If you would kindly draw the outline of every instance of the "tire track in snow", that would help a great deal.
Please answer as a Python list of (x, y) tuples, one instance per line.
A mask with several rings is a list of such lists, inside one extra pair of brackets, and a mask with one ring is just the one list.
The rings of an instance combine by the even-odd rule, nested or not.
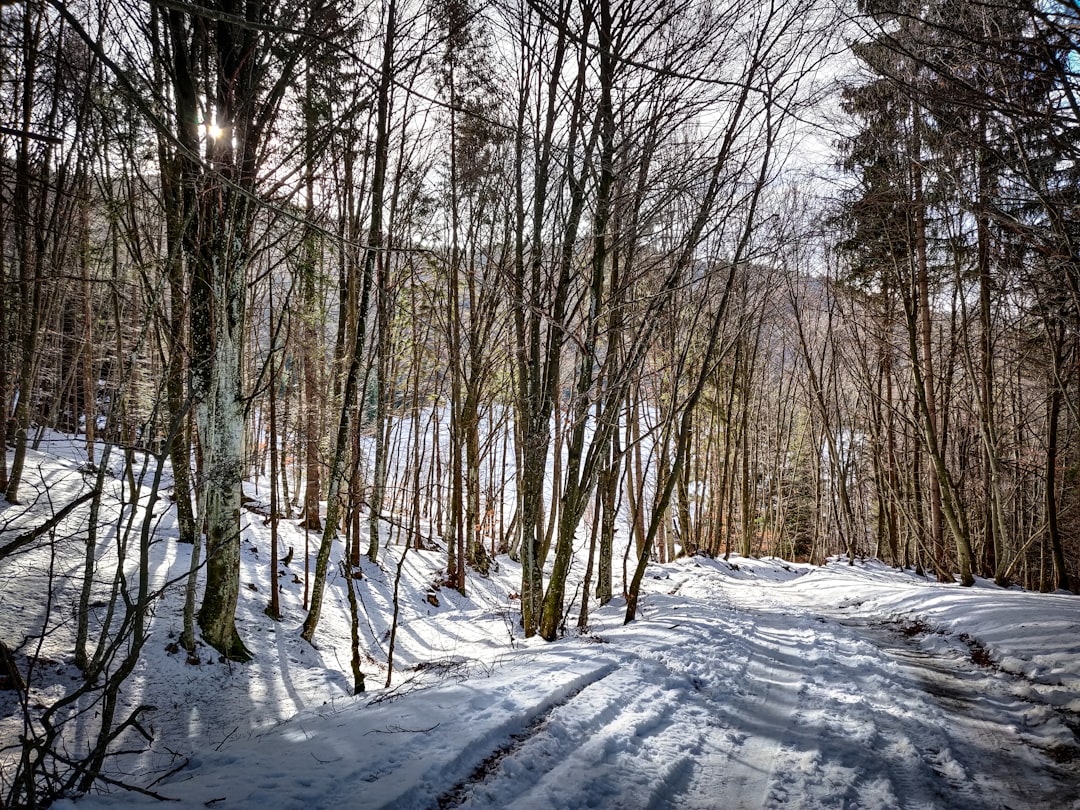
[(875, 647), (834, 624), (819, 623), (804, 683), (800, 691), (799, 710), (795, 713), (782, 750), (766, 806), (783, 806), (796, 802), (805, 807), (831, 807), (932, 808), (949, 807), (950, 787), (926, 754), (939, 740), (935, 732), (924, 736), (918, 722), (910, 722), (912, 700), (918, 704), (918, 695), (902, 687), (888, 674)]
[[(681, 618), (669, 628), (677, 631), (675, 644), (638, 646), (636, 653), (621, 653), (622, 662), (605, 677), (569, 697), (495, 753), (432, 806), (473, 808), (494, 807), (538, 808), (592, 806), (628, 808), (754, 808), (766, 804), (775, 760), (803, 681), (799, 663), (814, 635), (777, 626), (767, 632), (773, 640), (767, 645), (739, 643), (744, 631), (733, 627), (728, 644), (717, 616), (706, 620)], [(590, 775), (589, 804), (583, 806), (577, 790), (582, 772)], [(770, 645), (779, 645), (785, 653), (763, 653)]]
[(738, 651), (746, 657), (741, 663), (736, 692), (717, 704), (717, 718), (733, 745), (726, 757), (714, 762), (702, 762), (688, 791), (698, 807), (710, 806), (710, 796), (727, 795), (730, 808), (757, 808), (766, 805), (782, 744), (786, 738), (791, 717), (799, 710), (804, 678), (800, 664), (809, 639), (801, 632), (784, 627), (763, 625), (756, 628), (756, 634), (746, 636)]
[(949, 788), (942, 797), (943, 807), (1056, 808), (1064, 806), (1062, 797), (1074, 792), (1080, 773), (1078, 762), (1056, 762), (1032, 733), (1047, 722), (1067, 728), (1055, 708), (1033, 705), (1015, 696), (1014, 676), (974, 664), (962, 651), (931, 652), (920, 647), (918, 641), (893, 627), (846, 619), (839, 624), (852, 630), (893, 663), (896, 683), (921, 703), (921, 713), (908, 712), (908, 722), (903, 728), (919, 746), (925, 761)]
[(802, 807), (860, 806), (918, 808), (1057, 808), (1071, 806), (1063, 799), (1075, 786), (1080, 767), (1052, 762), (1045, 751), (1031, 746), (1023, 732), (1031, 713), (1009, 690), (999, 674), (981, 670), (960, 654), (928, 653), (892, 630), (842, 614), (830, 620), (790, 604), (780, 605), (758, 591), (746, 591), (735, 601), (743, 611), (756, 612), (760, 623), (768, 626), (779, 615), (781, 623), (809, 628), (816, 638), (806, 662), (807, 681), (800, 690), (796, 711), (774, 766), (776, 777), (764, 806), (784, 806), (796, 801)]
[[(710, 623), (722, 619), (729, 648), (712, 662), (727, 680), (711, 698), (718, 733), (710, 734), (707, 743), (713, 751), (698, 762), (684, 794), (687, 806), (716, 807), (720, 796), (723, 808), (755, 808), (767, 806), (774, 801), (775, 788), (784, 767), (783, 751), (793, 743), (792, 721), (806, 711), (808, 664), (815, 656), (816, 628), (792, 610), (741, 599), (738, 587), (729, 587), (731, 581), (704, 574), (680, 589), (709, 607)], [(806, 798), (795, 792), (792, 798), (799, 804)], [(677, 801), (667, 805), (673, 808), (685, 806)]]
[[(576, 793), (561, 794), (564, 784), (573, 789), (576, 781), (566, 773), (595, 773), (596, 796), (602, 794), (606, 775), (618, 774), (618, 778), (607, 780), (609, 806), (628, 806), (618, 798), (628, 792), (637, 796), (634, 804), (641, 807), (652, 782), (666, 782), (665, 774), (649, 774), (651, 764), (662, 760), (653, 749), (664, 739), (672, 720), (672, 697), (664, 682), (663, 666), (651, 660), (625, 657), (618, 667), (588, 688), (578, 691), (535, 722), (508, 745), (496, 751), (468, 777), (432, 805), (439, 808), (504, 806), (507, 795), (515, 795), (514, 807), (550, 807), (573, 806)], [(645, 690), (639, 690), (642, 680), (651, 683)], [(636, 761), (642, 765), (635, 771), (629, 766)]]
[[(477, 710), (476, 726), (463, 725), (457, 736), (454, 754), (448, 758), (435, 756), (423, 766), (424, 775), (417, 779), (407, 773), (416, 768), (413, 758), (399, 758), (409, 750), (398, 751), (398, 759), (384, 761), (384, 769), (367, 776), (356, 776), (364, 781), (378, 783), (395, 780), (395, 775), (400, 769), (408, 787), (398, 793), (392, 788), (381, 788), (387, 797), (380, 806), (391, 808), (457, 807), (468, 793), (468, 788), (490, 767), (518, 747), (541, 727), (550, 715), (611, 673), (616, 664), (612, 656), (602, 655), (585, 664), (556, 654), (552, 658), (541, 657), (536, 668), (527, 659), (523, 659), (518, 674), (504, 680), (498, 689), (490, 691), (480, 689), (451, 687), (449, 693), (462, 711)], [(543, 691), (537, 691), (536, 679), (546, 681)], [(484, 716), (501, 718), (491, 724)], [(458, 775), (464, 775), (455, 783), (451, 781)], [(346, 784), (357, 780), (345, 778)]]
[(446, 810), (463, 806), (473, 792), (496, 772), (504, 761), (528, 745), (549, 723), (552, 717), (563, 707), (573, 702), (586, 690), (605, 680), (612, 673), (613, 664), (595, 671), (589, 678), (582, 679), (530, 720), (522, 729), (509, 735), (508, 742), (494, 749), (476, 765), (466, 777), (438, 796), (430, 805), (431, 809)]

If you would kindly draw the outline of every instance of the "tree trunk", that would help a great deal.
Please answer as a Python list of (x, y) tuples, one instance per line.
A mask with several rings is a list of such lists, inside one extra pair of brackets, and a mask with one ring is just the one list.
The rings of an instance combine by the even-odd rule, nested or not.
[(302, 360), (304, 387), (305, 484), (302, 517), (303, 525), (315, 533), (322, 530), (320, 506), (321, 490), (321, 407), (324, 397), (319, 385), (320, 342), (317, 327), (320, 321), (319, 285), (316, 278), (319, 261), (319, 237), (314, 228), (315, 208), (315, 152), (314, 143), (318, 124), (313, 95), (312, 68), (309, 61), (305, 71), (305, 93), (303, 109), (305, 132), (304, 144), (305, 228), (299, 270), (302, 311), (300, 315)]
[(1048, 537), (1054, 564), (1054, 588), (1064, 590), (1070, 590), (1072, 586), (1068, 572), (1058, 518), (1056, 473), (1058, 461), (1059, 431), (1059, 420), (1064, 398), (1059, 379), (1061, 360), (1060, 343), (1065, 339), (1066, 331), (1064, 326), (1058, 325), (1053, 336), (1055, 343), (1053, 354), (1055, 360), (1050, 382), (1050, 396), (1048, 408), (1046, 466), (1044, 489), (1044, 507)]
[[(921, 413), (922, 427), (930, 460), (929, 485), (931, 504), (931, 530), (936, 568), (939, 578), (951, 580), (952, 576), (945, 567), (943, 541), (944, 521), (948, 521), (956, 546), (961, 583), (966, 586), (974, 584), (971, 549), (963, 514), (959, 510), (941, 446), (935, 383), (932, 320), (929, 291), (929, 272), (927, 255), (926, 212), (921, 161), (920, 112), (916, 109), (913, 114), (916, 122), (912, 151), (915, 156), (910, 166), (913, 192), (913, 221), (916, 250), (914, 255), (919, 347), (912, 346), (912, 359), (915, 375), (916, 397)], [(909, 332), (916, 328), (912, 322)]]
[(388, 0), (377, 100), (376, 136), (371, 194), (370, 224), (364, 258), (358, 321), (344, 388), (329, 476), (328, 509), (317, 557), (308, 615), (304, 621), (301, 636), (311, 644), (318, 625), (331, 549), (338, 528), (339, 493), (343, 484), (347, 465), (351, 416), (358, 390), (366, 336), (367, 314), (376, 261), (382, 245), (383, 225), (382, 221), (386, 175), (389, 151), (389, 110), (393, 79), (394, 52), (396, 33), (396, 0)]
[(241, 482), (243, 478), (242, 438), (244, 421), (244, 401), (241, 386), (241, 347), (244, 331), (244, 305), (246, 297), (246, 259), (218, 241), (212, 254), (200, 257), (193, 289), (193, 343), (211, 350), (197, 350), (194, 374), (197, 403), (195, 410), (203, 456), (203, 496), (200, 501), (201, 515), (206, 527), (206, 583), (197, 621), (205, 640), (228, 659), (244, 661), (251, 657), (235, 628), (235, 613), (239, 591)]
[(40, 161), (40, 197), (32, 207), (31, 192), (32, 170), (31, 163), (32, 131), (35, 124), (34, 107), (36, 88), (40, 19), (27, 5), (23, 15), (23, 76), (21, 84), (21, 134), (16, 149), (13, 208), (16, 213), (15, 230), (15, 249), (18, 266), (18, 291), (16, 321), (19, 326), (19, 369), (16, 404), (13, 417), (15, 448), (4, 493), (8, 503), (17, 504), (26, 455), (34, 390), (34, 373), (39, 335), (42, 285), (40, 262), (45, 233), (40, 216), (32, 219), (34, 211), (43, 212), (46, 202), (52, 146), (48, 145)]

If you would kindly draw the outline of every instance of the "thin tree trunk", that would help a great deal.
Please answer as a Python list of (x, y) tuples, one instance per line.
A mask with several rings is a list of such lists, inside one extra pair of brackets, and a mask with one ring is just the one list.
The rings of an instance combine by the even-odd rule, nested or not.
[[(923, 430), (930, 462), (931, 527), (936, 569), (940, 578), (951, 580), (943, 559), (943, 523), (947, 520), (956, 545), (961, 584), (968, 586), (974, 584), (971, 549), (963, 516), (954, 497), (954, 492), (941, 447), (935, 383), (931, 312), (929, 296), (929, 273), (927, 253), (926, 214), (920, 153), (921, 145), (918, 122), (920, 113), (915, 112), (916, 132), (913, 149), (916, 157), (912, 162), (913, 209), (916, 247), (915, 260), (919, 347), (912, 346), (913, 367), (915, 372), (916, 398), (921, 410)], [(921, 365), (914, 360), (921, 354)]]
[[(20, 358), (16, 405), (14, 410), (15, 448), (4, 494), (8, 503), (17, 504), (26, 455), (33, 397), (34, 371), (39, 332), (42, 285), (40, 270), (41, 250), (37, 243), (44, 239), (43, 232), (34, 237), (34, 232), (41, 222), (31, 223), (33, 210), (42, 210), (47, 194), (52, 147), (48, 147), (40, 162), (41, 198), (33, 209), (31, 203), (31, 133), (34, 127), (34, 107), (41, 14), (32, 14), (28, 5), (24, 12), (22, 34), (23, 57), (21, 91), (21, 135), (16, 150), (13, 207), (18, 217), (15, 223), (15, 246), (18, 265), (18, 299), (17, 321), (20, 327), (19, 342)], [(0, 447), (0, 451), (6, 452), (6, 447)]]
[(1044, 507), (1048, 537), (1054, 564), (1054, 585), (1055, 589), (1070, 590), (1072, 586), (1068, 572), (1058, 518), (1056, 473), (1058, 461), (1059, 431), (1059, 420), (1064, 398), (1058, 376), (1061, 360), (1060, 342), (1065, 339), (1065, 327), (1057, 326), (1055, 335), (1054, 364), (1048, 409), (1046, 465), (1044, 492)]
[[(277, 410), (277, 391), (279, 383), (277, 368), (277, 353), (278, 349), (276, 328), (280, 323), (280, 319), (277, 325), (270, 321), (271, 341), (268, 362), (269, 451), (270, 461), (270, 522), (271, 546), (270, 579), (271, 596), (266, 612), (273, 619), (280, 620), (281, 616), (279, 594), (279, 533), (278, 529), (279, 517), (279, 484), (278, 479), (279, 457)], [(272, 315), (274, 311), (273, 281), (271, 280), (268, 293), (269, 309)]]
[(390, 95), (393, 85), (393, 66), (396, 31), (396, 0), (389, 0), (384, 35), (382, 60), (377, 100), (376, 137), (371, 195), (370, 224), (365, 252), (358, 322), (344, 389), (336, 439), (330, 468), (327, 516), (318, 553), (309, 609), (300, 635), (311, 644), (319, 621), (331, 547), (337, 532), (339, 493), (343, 481), (349, 444), (350, 416), (357, 393), (364, 352), (367, 314), (375, 264), (382, 247), (382, 214), (389, 148), (389, 115)]
[(319, 368), (320, 358), (318, 329), (320, 304), (316, 275), (319, 262), (319, 237), (314, 228), (315, 208), (315, 141), (318, 124), (314, 98), (312, 68), (309, 60), (305, 70), (305, 94), (303, 106), (305, 135), (304, 144), (305, 229), (299, 269), (302, 310), (300, 317), (301, 344), (304, 388), (305, 483), (302, 519), (304, 526), (315, 532), (322, 531), (320, 504), (321, 488), (321, 407), (324, 397), (319, 385)]

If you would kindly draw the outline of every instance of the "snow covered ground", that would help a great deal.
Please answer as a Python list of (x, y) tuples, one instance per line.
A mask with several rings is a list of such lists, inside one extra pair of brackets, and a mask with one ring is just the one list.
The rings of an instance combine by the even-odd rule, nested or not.
[[(1080, 808), (1080, 597), (1000, 589), (982, 581), (971, 590), (940, 584), (870, 561), (814, 567), (771, 560), (693, 558), (649, 568), (639, 622), (622, 626), (622, 599), (594, 612), (590, 632), (553, 643), (522, 639), (517, 625), (519, 568), (505, 557), (490, 578), (470, 577), (468, 599), (436, 587), (444, 562), (440, 553), (408, 551), (403, 564), (400, 625), (391, 687), (383, 688), (393, 582), (402, 548), (390, 545), (359, 583), (368, 693), (353, 697), (348, 686), (348, 613), (342, 577), (335, 568), (314, 649), (298, 637), (302, 619), (303, 533), (284, 523), (282, 542), (297, 554), (280, 580), (284, 622), (265, 617), (269, 530), (255, 514), (246, 515), (239, 628), (256, 659), (245, 666), (223, 663), (206, 647), (197, 666), (171, 645), (179, 633), (182, 590), (172, 586), (157, 601), (149, 644), (124, 696), (129, 705), (152, 704), (153, 745), (109, 762), (110, 774), (177, 801), (168, 805), (131, 793), (86, 796), (54, 805), (65, 810), (130, 806), (200, 808), (752, 808)], [(0, 562), (0, 638), (18, 645), (40, 617), (42, 561), (28, 554)], [(45, 704), (75, 679), (60, 620), (41, 648), (51, 662), (33, 688)], [(161, 582), (186, 570), (188, 550), (172, 541), (172, 516), (161, 504), (151, 567)], [(10, 697), (0, 697), (0, 742), (14, 740)], [(59, 495), (62, 464), (43, 454), (35, 458)], [(58, 577), (56, 601), (64, 605), (74, 584)]]

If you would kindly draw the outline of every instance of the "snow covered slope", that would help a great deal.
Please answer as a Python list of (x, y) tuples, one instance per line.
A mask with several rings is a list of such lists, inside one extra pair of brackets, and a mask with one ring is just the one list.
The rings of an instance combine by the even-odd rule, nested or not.
[[(493, 640), (465, 639), (464, 628), (483, 626), (484, 618), (463, 607), (413, 625), (418, 638), (429, 638), (435, 662), (404, 688), (352, 698), (342, 696), (269, 729), (194, 752), (186, 767), (154, 787), (184, 807), (613, 808), (861, 807), (866, 808), (1079, 807), (1080, 600), (1066, 596), (1043, 596), (983, 587), (971, 591), (928, 583), (871, 562), (852, 568), (837, 561), (820, 570), (741, 558), (732, 563), (690, 559), (652, 570), (643, 620), (622, 628), (617, 605), (603, 613), (592, 636), (499, 649)], [(273, 691), (287, 694), (287, 680), (309, 668), (290, 661)], [(85, 798), (74, 807), (109, 807), (114, 798)]]
[[(287, 524), (282, 542), (297, 554), (279, 581), (285, 619), (278, 624), (265, 616), (269, 529), (252, 513), (245, 531), (239, 627), (256, 659), (246, 666), (224, 663), (205, 646), (196, 666), (172, 645), (180, 629), (181, 587), (168, 587), (156, 603), (150, 641), (123, 697), (129, 705), (151, 704), (154, 741), (146, 750), (110, 760), (107, 773), (177, 801), (169, 804), (127, 792), (59, 801), (62, 810), (130, 806), (198, 808), (758, 808), (1080, 808), (1080, 598), (1000, 589), (982, 581), (973, 589), (943, 585), (870, 561), (813, 567), (774, 560), (692, 558), (649, 569), (640, 620), (624, 628), (621, 600), (594, 612), (590, 632), (553, 643), (521, 639), (517, 621), (518, 567), (503, 557), (491, 578), (471, 577), (468, 598), (439, 588), (442, 554), (411, 551), (404, 558), (398, 643), (390, 688), (383, 688), (394, 575), (403, 549), (391, 544), (359, 583), (368, 693), (353, 697), (348, 684), (348, 614), (341, 571), (335, 568), (315, 649), (301, 640), (304, 534)], [(17, 643), (38, 614), (43, 561), (22, 555), (0, 564), (0, 632)], [(35, 687), (34, 697), (47, 704), (74, 681), (63, 621), (42, 642), (49, 663)], [(161, 582), (186, 570), (188, 550), (172, 541), (171, 512), (161, 511), (151, 565)], [(66, 604), (73, 586), (66, 576), (54, 577), (56, 604)], [(17, 729), (0, 721), (5, 744)]]

